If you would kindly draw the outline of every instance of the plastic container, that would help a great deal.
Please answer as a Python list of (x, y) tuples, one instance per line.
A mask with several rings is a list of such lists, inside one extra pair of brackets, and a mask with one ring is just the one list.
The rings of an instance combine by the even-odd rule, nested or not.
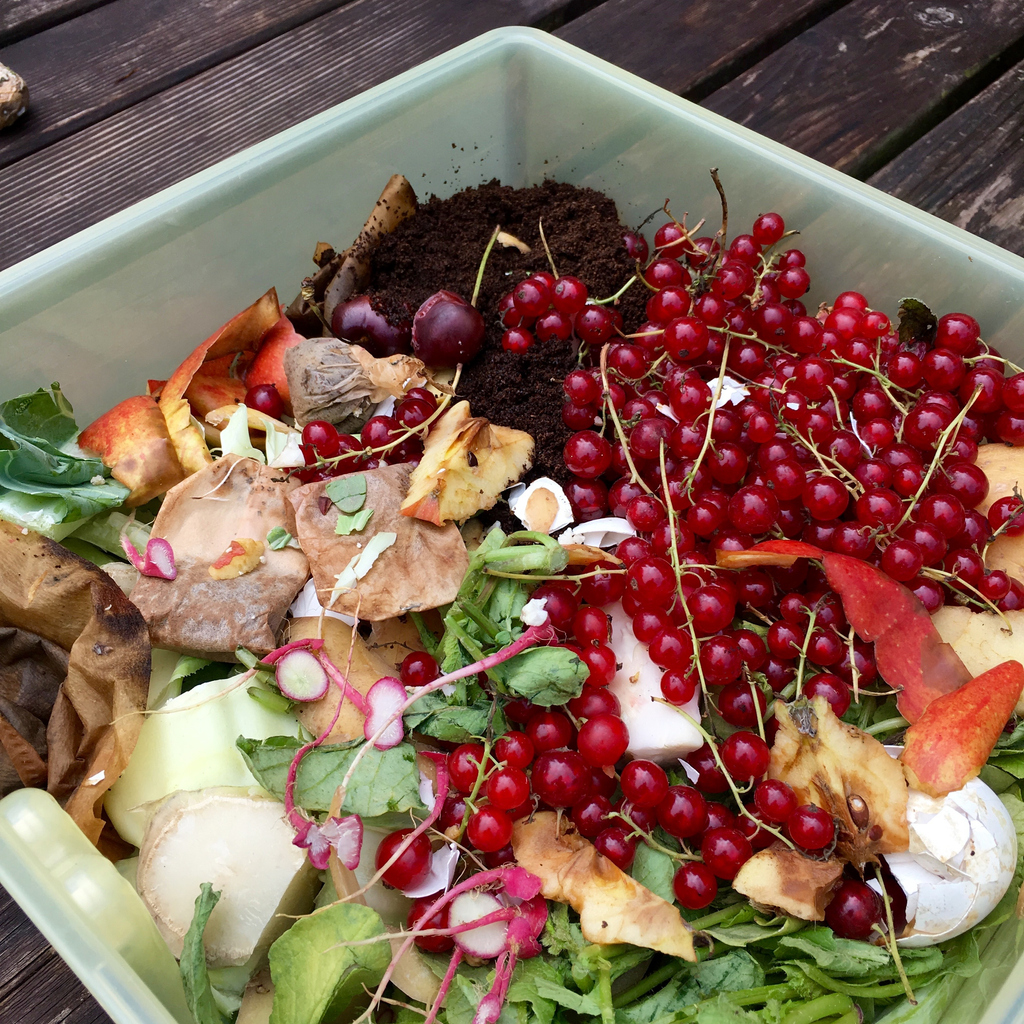
[[(605, 190), (618, 202), (623, 221), (637, 224), (671, 197), (673, 213), (718, 224), (719, 203), (707, 169), (718, 166), (728, 195), (733, 233), (769, 207), (781, 212), (814, 262), (808, 307), (846, 287), (864, 290), (878, 307), (894, 312), (900, 297), (917, 296), (941, 313), (963, 307), (979, 317), (985, 336), (1012, 357), (1024, 355), (1024, 260), (701, 109), (547, 35), (527, 29), (501, 29), (479, 38), (259, 144), (1, 273), (0, 332), (5, 397), (60, 379), (83, 424), (128, 394), (142, 392), (146, 378), (166, 376), (209, 331), (275, 284), (286, 303), (312, 268), (309, 255), (318, 239), (345, 246), (355, 235), (390, 173), (402, 171), (421, 195), (444, 194), (497, 177), (518, 187), (552, 177)], [(74, 827), (45, 794), (22, 791), (0, 801), (0, 879), (118, 1024), (158, 1024), (188, 1020), (164, 955), (152, 946), (153, 930), (131, 888), (74, 834)], [(994, 936), (982, 958), (991, 969), (965, 983), (943, 1018), (951, 1024), (1024, 1022), (1024, 967), (1014, 973), (1020, 929), (1010, 921)]]

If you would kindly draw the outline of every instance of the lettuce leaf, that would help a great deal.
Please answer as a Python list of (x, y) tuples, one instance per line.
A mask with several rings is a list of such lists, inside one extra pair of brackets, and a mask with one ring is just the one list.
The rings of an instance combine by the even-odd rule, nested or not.
[(213, 891), (210, 883), (201, 883), (201, 891), (195, 902), (194, 916), (184, 939), (179, 966), (187, 1003), (192, 1014), (198, 1024), (223, 1024), (224, 1019), (215, 1003), (207, 967), (203, 936), (207, 922), (222, 893)]
[(49, 392), (43, 389), (0, 404), (0, 517), (21, 526), (58, 540), (72, 532), (80, 522), (100, 512), (123, 504), (129, 493), (128, 488), (112, 479), (101, 460), (68, 450), (77, 429), (70, 405), (54, 383)]

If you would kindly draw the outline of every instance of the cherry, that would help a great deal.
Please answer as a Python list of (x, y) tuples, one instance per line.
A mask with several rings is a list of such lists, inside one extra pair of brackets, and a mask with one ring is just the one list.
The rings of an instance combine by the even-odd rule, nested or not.
[[(408, 930), (420, 930), (447, 929), (449, 925), (449, 906), (445, 905), (431, 915), (427, 915), (437, 899), (437, 894), (416, 899), (410, 908), (407, 920)], [(414, 941), (418, 948), (430, 953), (443, 953), (451, 951), (454, 947), (454, 939), (449, 935), (417, 935)]]
[(714, 873), (707, 865), (699, 862), (684, 862), (673, 876), (673, 891), (679, 904), (688, 910), (700, 910), (710, 905), (716, 897), (718, 888)]
[(717, 878), (729, 881), (734, 879), (739, 870), (751, 857), (753, 852), (750, 841), (737, 828), (725, 827), (707, 830), (702, 838), (701, 845), (701, 853), (704, 863)]
[(719, 635), (701, 643), (699, 654), (701, 665), (706, 679), (714, 685), (730, 683), (739, 677), (743, 666), (743, 660), (739, 645), (731, 636)]
[(472, 792), (483, 769), (484, 757), (484, 747), (480, 744), (462, 744), (450, 753), (447, 758), (449, 776), (453, 785), (461, 792), (467, 794)]
[(812, 518), (819, 520), (832, 520), (838, 518), (846, 509), (849, 503), (849, 492), (839, 479), (830, 475), (822, 474), (809, 479), (805, 484), (802, 495), (804, 504)]
[[(590, 575), (580, 581), (580, 595), (582, 600), (591, 605), (598, 606), (606, 605), (618, 600), (623, 596), (626, 586), (625, 576), (618, 572), (618, 566), (611, 562), (599, 561), (590, 565)], [(616, 570), (613, 572), (602, 572), (601, 569)]]
[(704, 798), (698, 790), (690, 786), (677, 786), (669, 786), (665, 795), (656, 806), (657, 819), (662, 828), (671, 835), (681, 839), (689, 838), (703, 832), (707, 823), (707, 807)]
[(591, 345), (601, 345), (610, 338), (615, 328), (615, 321), (611, 312), (603, 306), (587, 304), (574, 316), (574, 325), (576, 333), (580, 340)]
[(773, 245), (781, 239), (785, 230), (785, 222), (779, 213), (769, 212), (760, 215), (754, 222), (751, 233), (754, 239), (759, 245), (767, 247)]
[(669, 788), (668, 778), (664, 770), (658, 765), (648, 760), (635, 760), (628, 763), (623, 769), (620, 776), (620, 783), (625, 797), (634, 805), (641, 808), (649, 808), (657, 806), (666, 796)]
[(884, 918), (884, 904), (880, 895), (864, 882), (845, 878), (824, 912), (826, 924), (841, 938), (865, 941), (871, 938), (876, 925), (880, 926)]
[(543, 752), (538, 756), (534, 765), (531, 779), (534, 792), (547, 804), (552, 807), (571, 807), (584, 797), (589, 787), (590, 779), (588, 768), (582, 757), (574, 751), (558, 750)]
[(584, 687), (582, 694), (568, 702), (568, 708), (572, 715), (579, 719), (588, 719), (602, 714), (619, 715), (621, 708), (617, 697), (609, 690), (588, 685)]
[(549, 751), (568, 746), (572, 741), (574, 730), (572, 723), (565, 715), (555, 711), (545, 710), (535, 712), (526, 724), (526, 734), (538, 753)]
[(590, 794), (572, 806), (571, 816), (579, 833), (587, 838), (593, 838), (611, 823), (612, 804), (607, 797), (599, 794)]
[(699, 684), (699, 678), (696, 672), (685, 672), (669, 668), (662, 676), (660, 686), (663, 696), (671, 703), (677, 706), (685, 705), (693, 699)]
[(756, 734), (745, 731), (738, 731), (726, 738), (720, 746), (720, 755), (725, 768), (736, 781), (749, 781), (766, 773), (770, 762), (770, 751), (765, 740)]
[[(364, 348), (376, 357), (384, 357), (409, 352), (412, 333), (412, 323), (406, 319), (393, 326), (383, 314), (373, 307), (368, 296), (359, 295), (337, 304), (331, 318), (331, 331), (335, 336)], [(482, 318), (480, 322), (482, 337), (483, 323)]]
[(602, 436), (591, 430), (585, 430), (572, 435), (566, 443), (563, 452), (563, 459), (568, 469), (577, 476), (587, 479), (599, 477), (606, 471), (611, 463), (611, 446)]
[(437, 678), (440, 673), (437, 661), (428, 653), (414, 651), (407, 655), (401, 663), (400, 674), (402, 683), (409, 687), (418, 687), (423, 686)]
[(757, 808), (769, 822), (784, 824), (797, 808), (797, 798), (791, 787), (783, 781), (768, 779), (759, 783), (754, 792), (754, 801)]
[[(382, 877), (384, 882), (394, 888), (402, 890), (412, 888), (424, 880), (430, 871), (431, 857), (431, 845), (428, 835), (421, 833), (410, 843), (393, 864), (384, 871)], [(375, 866), (378, 871), (386, 864), (411, 834), (414, 829), (402, 829), (386, 835), (378, 847), (375, 858)]]
[(442, 828), (461, 827), (467, 808), (466, 800), (460, 795), (449, 795), (443, 805), (440, 820)]
[(737, 680), (724, 687), (718, 699), (719, 712), (728, 724), (743, 728), (757, 727), (759, 707), (762, 721), (766, 712), (766, 699), (758, 688), (744, 681)]
[(628, 730), (621, 718), (613, 714), (597, 714), (586, 721), (580, 729), (577, 739), (577, 747), (584, 760), (590, 765), (596, 767), (609, 767), (615, 764), (625, 753), (629, 740)]
[(571, 316), (579, 312), (586, 304), (588, 296), (587, 286), (579, 279), (570, 275), (558, 277), (551, 291), (551, 302), (557, 312)]
[(994, 501), (988, 511), (988, 521), (993, 532), (1000, 529), (1002, 534), (1010, 536), (1019, 536), (1024, 533), (1024, 501), (1015, 495), (1007, 495)]
[[(467, 837), (474, 847), (486, 853), (496, 851), (509, 844), (512, 838), (513, 826), (512, 819), (500, 807), (489, 804), (479, 808), (470, 815), (467, 827)], [(513, 768), (505, 771), (519, 771)]]
[(559, 633), (564, 634), (570, 632), (578, 607), (578, 602), (574, 595), (563, 587), (550, 585), (541, 585), (531, 595), (532, 599), (541, 602), (550, 619), (551, 624)]
[(980, 336), (980, 326), (975, 318), (967, 314), (961, 313), (949, 313), (938, 319), (934, 343), (937, 348), (942, 347), (959, 354), (966, 355), (974, 351)]
[(601, 398), (601, 386), (600, 381), (587, 371), (582, 369), (576, 369), (567, 374), (563, 383), (563, 390), (569, 400), (579, 405), (592, 405), (598, 403)]
[(700, 790), (705, 793), (722, 793), (728, 790), (728, 781), (723, 773), (718, 767), (714, 753), (706, 742), (697, 750), (686, 756), (684, 760), (699, 774), (697, 784)]
[(564, 488), (572, 509), (575, 520), (580, 523), (603, 517), (608, 514), (608, 492), (603, 482), (595, 479), (586, 480), (574, 476)]
[(837, 676), (829, 673), (823, 673), (811, 677), (804, 686), (804, 694), (809, 698), (821, 696), (827, 700), (832, 710), (837, 717), (841, 717), (848, 710), (851, 700), (850, 690), (846, 683)]
[(582, 644), (599, 643), (607, 643), (610, 637), (610, 623), (606, 613), (597, 608), (584, 606), (578, 609), (573, 620), (573, 633), (578, 642)]
[(494, 771), (488, 779), (486, 786), (486, 795), (491, 804), (500, 809), (511, 810), (522, 804), (529, 797), (529, 781), (525, 773), (521, 768), (508, 766)]
[(729, 504), (729, 519), (734, 527), (751, 535), (767, 533), (779, 518), (779, 504), (775, 495), (767, 486), (749, 485), (739, 489), (732, 497)]
[(494, 753), (497, 760), (513, 768), (525, 769), (532, 762), (534, 755), (533, 743), (525, 733), (517, 731), (511, 731), (498, 738), (495, 743)]
[(630, 258), (642, 263), (647, 260), (649, 252), (647, 243), (645, 239), (637, 233), (633, 232), (626, 232), (622, 238), (623, 244)]
[(823, 809), (811, 804), (805, 804), (796, 809), (786, 822), (791, 839), (799, 846), (810, 851), (817, 851), (825, 848), (833, 841), (835, 829), (832, 817)]
[(597, 852), (608, 858), (611, 862), (625, 872), (632, 865), (636, 850), (636, 841), (621, 825), (614, 825), (604, 829), (594, 838), (594, 846)]
[(523, 354), (533, 346), (535, 339), (533, 334), (527, 327), (513, 327), (504, 332), (501, 339), (502, 349), (515, 354)]
[(480, 352), (485, 332), (485, 324), (479, 312), (460, 297), (449, 291), (441, 290), (428, 298), (419, 308), (413, 318), (412, 331), (413, 352), (428, 365), (454, 368), (457, 364), (467, 362)]
[(277, 388), (273, 383), (255, 385), (247, 390), (244, 399), (244, 405), (274, 419), (280, 419), (285, 411), (284, 401)]
[(600, 644), (585, 648), (579, 655), (588, 668), (589, 672), (586, 682), (589, 688), (605, 687), (611, 683), (617, 671), (617, 665), (614, 651), (606, 645)]

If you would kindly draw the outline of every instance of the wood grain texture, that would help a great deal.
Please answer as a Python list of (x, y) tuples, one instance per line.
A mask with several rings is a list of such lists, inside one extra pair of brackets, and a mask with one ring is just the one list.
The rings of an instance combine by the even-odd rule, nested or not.
[(129, 108), (0, 170), (0, 269), (144, 197), (491, 28), (512, 24), (532, 24), (560, 7), (562, 0), (461, 0), (441, 5), (434, 0), (356, 0)]
[(5, 891), (0, 887), (0, 1021), (4, 1024), (111, 1024), (110, 1019)]
[(4, 45), (31, 34), (37, 32), (99, 6), (109, 0), (0, 0), (0, 45)]
[(731, 5), (726, 18), (719, 0), (687, 0), (668, 4), (661, 0), (608, 0), (553, 32), (557, 36), (673, 92), (695, 98), (720, 85), (816, 21), (842, 7), (849, 0), (745, 0)]
[(1022, 61), (870, 178), (873, 185), (1022, 256), (1024, 253), (1024, 64)]
[(11, 129), (0, 135), (0, 167), (276, 36), (319, 15), (344, 5), (348, 0), (205, 0), (183, 4), (176, 0), (117, 0), (0, 50), (0, 62), (16, 69), (30, 85), (30, 111)]
[(856, 176), (867, 176), (1016, 60), (1024, 33), (1024, 5), (1017, 0), (970, 0), (938, 6), (931, 0), (857, 0), (805, 32), (704, 101), (708, 108)]

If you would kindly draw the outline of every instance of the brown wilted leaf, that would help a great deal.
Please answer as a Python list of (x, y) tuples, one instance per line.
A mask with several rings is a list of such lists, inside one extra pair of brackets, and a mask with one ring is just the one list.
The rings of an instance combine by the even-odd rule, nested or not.
[[(3, 647), (5, 665), (18, 673), (18, 705), (28, 736), (16, 726), (10, 676), (2, 684), (7, 700), (3, 745), (22, 772), (38, 775), (39, 764), (30, 755), (29, 748), (42, 760), (38, 727), (45, 721), (46, 785), (93, 843), (99, 843), (105, 826), (98, 813), (105, 793), (126, 766), (142, 725), (150, 674), (150, 648), (144, 620), (113, 581), (95, 566), (45, 538), (0, 521), (0, 627), (11, 627)], [(39, 657), (17, 665), (18, 658), (30, 658), (32, 646)], [(27, 747), (10, 734), (14, 731), (28, 743)], [(62, 677), (54, 695), (55, 676)], [(29, 712), (37, 724), (28, 723)]]
[(257, 568), (241, 576), (223, 580), (212, 579), (209, 570), (235, 539), (248, 537), (263, 541), (269, 531), (278, 525), (295, 534), (294, 515), (286, 493), (294, 486), (282, 471), (230, 454), (168, 491), (154, 524), (153, 536), (167, 538), (175, 555), (178, 577), (173, 581), (143, 576), (132, 590), (131, 598), (146, 619), (154, 645), (230, 658), (239, 645), (263, 655), (276, 647), (276, 633), (291, 602), (309, 577), (305, 554), (293, 548), (266, 549)]
[[(335, 533), (339, 510), (331, 503), (326, 514), (320, 512), (319, 500), (326, 495), (327, 484), (320, 482), (307, 484), (292, 493), (298, 541), (307, 555), (321, 605), (339, 613), (358, 614), (361, 620), (374, 622), (406, 613), (436, 608), (453, 600), (468, 568), (468, 555), (460, 533), (453, 524), (441, 527), (401, 515), (400, 508), (408, 483), (411, 468), (403, 464), (363, 472), (367, 488), (364, 508), (374, 512), (364, 530), (341, 537)], [(374, 537), (381, 533), (394, 533), (396, 542), (380, 554), (364, 578), (330, 604), (337, 577)]]

